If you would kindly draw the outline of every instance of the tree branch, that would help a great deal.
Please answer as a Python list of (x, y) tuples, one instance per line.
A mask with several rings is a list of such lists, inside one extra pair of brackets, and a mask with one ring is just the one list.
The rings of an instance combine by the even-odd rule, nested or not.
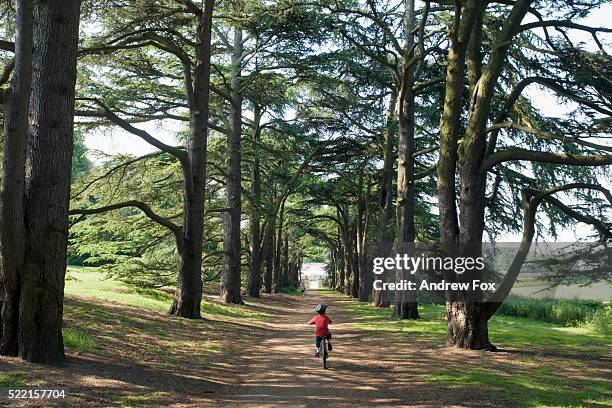
[(581, 156), (528, 150), (524, 149), (509, 149), (505, 150), (501, 150), (490, 155), (483, 161), (481, 168), (483, 172), (489, 170), (498, 164), (508, 161), (517, 161), (515, 160), (565, 165), (586, 166), (600, 166), (612, 164), (612, 155), (603, 155)]
[(134, 200), (130, 200), (124, 202), (96, 208), (86, 209), (72, 209), (69, 211), (69, 215), (93, 215), (129, 207), (134, 207), (140, 209), (147, 217), (170, 230), (176, 235), (181, 233), (182, 227), (174, 223), (167, 218), (160, 216), (151, 209), (149, 205), (143, 202)]
[(173, 155), (184, 165), (188, 165), (189, 163), (186, 151), (180, 148), (163, 143), (144, 130), (134, 127), (126, 120), (118, 116), (100, 100), (96, 98), (89, 98), (85, 97), (76, 99), (80, 100), (84, 100), (93, 102), (102, 108), (103, 112), (102, 117), (106, 117), (110, 121), (128, 132), (137, 136), (146, 142), (166, 153)]
[(15, 63), (14, 59), (11, 59), (4, 67), (0, 76), (0, 86), (4, 85), (9, 80), (11, 73), (14, 69)]
[(438, 165), (436, 163), (425, 170), (421, 172), (415, 174), (412, 179), (414, 181), (420, 180), (429, 176), (436, 173)]
[(600, 27), (593, 27), (587, 26), (580, 24), (575, 23), (571, 21), (566, 21), (550, 20), (548, 21), (541, 21), (524, 24), (519, 27), (519, 31), (523, 31), (528, 30), (535, 28), (554, 27), (562, 27), (579, 30), (585, 31), (589, 32), (593, 34), (599, 32), (612, 33), (612, 28)]
[(77, 198), (83, 193), (90, 187), (97, 182), (112, 175), (120, 169), (127, 167), (131, 165), (140, 161), (159, 156), (166, 152), (155, 152), (141, 156), (128, 160), (113, 167), (103, 174), (103, 175), (96, 177), (85, 184), (85, 186), (75, 193), (71, 195), (71, 199)]
[[(564, 88), (555, 80), (551, 78), (535, 77), (527, 77), (520, 81), (509, 94), (503, 106), (493, 121), (494, 124), (498, 124), (505, 120), (514, 105), (526, 87), (532, 83), (536, 83), (546, 87), (552, 90), (558, 94), (590, 108), (605, 115), (612, 116), (612, 111), (603, 107), (592, 101), (578, 96), (570, 91)], [(493, 132), (487, 146), (487, 155), (492, 154), (495, 150), (498, 136), (498, 132)]]
[(566, 137), (564, 136), (559, 136), (549, 132), (524, 126), (510, 122), (503, 123), (500, 123), (493, 125), (486, 129), (486, 133), (493, 132), (502, 129), (516, 129), (534, 135), (540, 139), (547, 140), (569, 141), (587, 147), (603, 151), (612, 152), (612, 147), (597, 144), (582, 140), (577, 137), (571, 136)]
[(15, 53), (15, 45), (13, 42), (4, 40), (0, 40), (0, 50), (11, 52)]
[[(354, 14), (359, 16), (370, 20), (376, 24), (385, 34), (395, 50), (399, 55), (403, 52), (402, 48), (396, 37), (387, 24), (380, 18), (376, 14), (371, 14), (361, 10), (351, 9), (341, 7), (336, 3), (336, 7), (329, 10), (333, 13), (341, 13)], [(374, 5), (370, 4), (373, 13), (375, 13)]]
[(430, 153), (437, 151), (441, 147), (437, 146), (433, 146), (433, 147), (426, 148), (419, 151), (417, 151), (411, 156), (414, 158)]
[(412, 92), (416, 94), (417, 94), (431, 86), (441, 83), (443, 83), (445, 79), (444, 77), (437, 77), (439, 78), (435, 78), (415, 84), (412, 88)]
[(598, 232), (600, 236), (600, 239), (602, 242), (608, 239), (612, 239), (612, 232), (602, 221), (595, 218), (593, 216), (582, 214), (568, 206), (559, 200), (551, 196), (546, 196), (544, 200), (558, 208), (561, 211), (570, 217), (580, 222), (592, 225)]
[(198, 16), (202, 14), (202, 10), (191, 0), (173, 0), (177, 3), (186, 6), (186, 9), (190, 12)]

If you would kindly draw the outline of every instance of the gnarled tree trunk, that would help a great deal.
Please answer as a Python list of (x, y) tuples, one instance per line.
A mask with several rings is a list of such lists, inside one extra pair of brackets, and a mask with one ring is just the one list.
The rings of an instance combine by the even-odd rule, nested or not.
[(485, 304), (481, 302), (474, 302), (470, 300), (464, 301), (456, 299), (446, 303), (447, 309), (448, 324), (447, 329), (447, 342), (449, 346), (454, 347), (470, 349), (476, 349), (493, 350), (494, 348), (490, 342), (488, 336), (488, 332), (487, 317), (485, 311)]
[[(448, 57), (445, 102), (440, 127), (441, 138), (440, 163), (438, 170), (438, 182), (440, 213), (440, 232), (443, 245), (450, 245), (459, 242), (460, 247), (455, 249), (464, 257), (479, 257), (482, 253), (482, 238), (484, 229), (486, 170), (482, 165), (486, 151), (486, 128), (491, 109), (493, 93), (514, 35), (529, 7), (531, 0), (517, 0), (498, 34), (497, 42), (492, 46), (485, 70), (481, 70), (481, 62), (478, 56), (481, 45), (478, 25), (482, 24), (482, 14), (486, 2), (471, 0), (456, 9), (455, 24), (451, 33), (451, 46)], [(448, 322), (447, 339), (450, 346), (462, 348), (492, 350), (496, 348), (489, 342), (486, 306), (480, 292), (447, 291), (446, 296)], [(466, 69), (466, 57), (469, 61), (468, 75), (471, 94), (467, 124), (458, 157), (457, 152), (461, 129), (462, 99)], [(458, 160), (460, 171), (459, 217), (455, 203), (455, 167)], [(481, 278), (481, 271), (475, 270), (454, 278), (463, 282)]]

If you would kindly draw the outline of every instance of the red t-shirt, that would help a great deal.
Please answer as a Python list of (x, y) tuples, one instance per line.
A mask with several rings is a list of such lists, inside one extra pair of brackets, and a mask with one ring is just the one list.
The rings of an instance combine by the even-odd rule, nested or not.
[(329, 333), (328, 324), (332, 324), (332, 320), (328, 316), (324, 315), (317, 315), (311, 319), (308, 323), (310, 325), (316, 325), (316, 336), (327, 336)]

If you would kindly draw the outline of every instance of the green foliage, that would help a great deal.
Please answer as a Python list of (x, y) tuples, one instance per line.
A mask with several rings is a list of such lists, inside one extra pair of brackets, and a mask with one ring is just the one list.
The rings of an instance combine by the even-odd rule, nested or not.
[[(75, 223), (71, 229), (70, 244), (70, 254), (84, 265), (103, 266), (109, 274), (125, 281), (144, 287), (160, 287), (174, 284), (176, 280), (177, 258), (174, 236), (169, 230), (153, 222), (137, 209), (131, 206), (106, 213), (84, 217), (73, 216)], [(120, 156), (95, 169), (87, 176), (74, 183), (72, 203), (73, 208), (93, 208), (130, 200), (148, 202), (157, 214), (177, 220), (182, 213), (182, 195), (180, 181), (180, 172), (177, 162), (171, 158), (157, 155), (128, 164), (133, 158)]]
[(576, 326), (591, 321), (596, 313), (605, 311), (606, 307), (602, 302), (590, 300), (543, 299), (532, 299), (516, 296), (510, 296), (501, 306), (496, 313), (500, 315), (522, 317), (548, 322), (569, 326)]
[[(346, 240), (367, 218), (366, 239), (394, 240), (395, 220), (381, 230), (381, 203), (397, 189), (395, 174), (386, 174), (381, 165), (388, 135), (391, 162), (396, 162), (398, 120), (395, 102), (412, 51), (404, 50), (406, 37), (399, 3), (346, 1), (306, 3), (297, 0), (217, 2), (213, 41), (210, 133), (208, 141), (205, 232), (202, 274), (205, 281), (217, 281), (221, 270), (223, 232), (221, 219), (225, 205), (226, 132), (232, 71), (230, 60), (233, 33), (241, 29), (244, 49), (238, 82), (243, 102), (242, 151), (243, 220), (258, 212), (263, 224), (275, 222), (275, 204), (305, 158), (324, 139), (326, 147), (310, 162), (288, 191), (283, 234), (289, 237), (291, 258), (295, 260), (328, 261), (340, 245), (355, 246)], [(78, 88), (79, 96), (98, 98), (137, 128), (172, 119), (175, 144), (184, 144), (189, 114), (189, 70), (195, 67), (196, 19), (185, 3), (162, 0), (115, 1), (86, 7), (85, 22), (93, 30), (85, 30)], [(486, 133), (490, 143), (498, 135), (494, 150), (521, 148), (577, 155), (593, 154), (599, 150), (577, 143), (578, 137), (607, 135), (610, 121), (601, 115), (609, 109), (609, 56), (602, 52), (589, 52), (552, 30), (545, 38), (533, 31), (519, 31), (495, 87), (490, 117), (542, 130), (552, 138), (510, 127)], [(102, 267), (109, 276), (143, 290), (176, 286), (177, 252), (173, 234), (131, 207), (109, 213), (73, 218), (70, 240), (71, 261)], [(415, 60), (417, 81), (433, 84), (416, 92), (415, 129), (418, 171), (427, 174), (416, 182), (415, 226), (418, 242), (438, 240), (435, 170), (437, 160), (449, 31), (454, 16), (445, 6), (429, 10), (422, 44), (428, 55), (421, 61)], [(90, 170), (85, 162), (77, 162), (71, 207), (94, 208), (131, 199), (148, 203), (154, 211), (180, 225), (183, 214), (181, 165), (177, 160), (163, 153), (138, 158), (119, 155)], [(521, 188), (542, 188), (578, 181), (609, 180), (609, 171), (518, 161), (501, 164), (487, 175), (485, 228), (490, 238), (522, 230)], [(561, 103), (578, 102), (576, 111), (562, 117), (549, 117), (538, 109), (536, 101), (526, 90), (508, 111), (501, 112), (509, 94), (526, 78), (546, 78), (564, 89), (555, 93)], [(528, 305), (507, 303), (501, 311), (574, 325), (589, 319), (585, 308), (565, 305)], [(562, 15), (569, 21), (586, 15), (602, 2), (557, 2), (533, 5), (543, 16)], [(491, 5), (484, 12), (481, 57), (496, 41), (507, 10), (506, 5)], [(546, 202), (541, 207), (546, 217), (538, 217), (538, 232), (555, 236), (559, 228), (570, 226), (575, 221)], [(591, 192), (579, 192), (570, 197), (581, 203), (578, 209), (608, 223), (610, 206)], [(104, 117), (93, 118), (100, 106), (82, 98), (77, 109), (89, 112), (82, 129), (105, 130), (109, 124)], [(260, 195), (250, 195), (252, 158), (257, 156), (260, 162), (262, 186)], [(75, 145), (75, 161), (83, 158), (81, 138)], [(247, 239), (243, 239), (242, 263), (247, 264)], [(392, 181), (391, 192), (382, 190), (387, 175)], [(255, 112), (262, 113), (259, 129), (254, 122)], [(358, 219), (358, 206), (363, 203), (365, 215)], [(244, 222), (241, 233), (246, 237), (249, 225)], [(417, 23), (425, 14), (417, 11)], [(470, 97), (466, 85), (465, 102)]]
[(88, 159), (88, 150), (85, 144), (84, 138), (83, 134), (79, 131), (75, 129), (72, 162), (72, 179), (74, 180), (84, 176), (88, 174), (92, 170), (93, 166), (92, 162)]
[(603, 334), (607, 336), (612, 336), (612, 306), (607, 305), (605, 308), (596, 310), (590, 317), (590, 319), (584, 323), (584, 326), (590, 328), (596, 332)]
[(283, 287), (278, 290), (282, 293), (295, 296), (297, 295), (301, 295), (301, 293), (299, 289), (297, 288), (287, 287)]

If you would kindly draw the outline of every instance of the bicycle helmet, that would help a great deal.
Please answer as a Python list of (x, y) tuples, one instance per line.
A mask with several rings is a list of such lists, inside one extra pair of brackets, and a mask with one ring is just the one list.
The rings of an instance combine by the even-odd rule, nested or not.
[(315, 309), (315, 312), (320, 313), (324, 313), (326, 310), (328, 306), (325, 304), (318, 304)]

